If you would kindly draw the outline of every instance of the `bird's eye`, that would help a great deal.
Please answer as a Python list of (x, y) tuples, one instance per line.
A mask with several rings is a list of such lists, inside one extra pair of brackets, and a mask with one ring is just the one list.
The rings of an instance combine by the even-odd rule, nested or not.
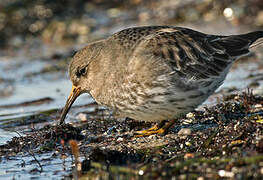
[(80, 68), (76, 73), (76, 75), (79, 79), (79, 77), (85, 75), (87, 67), (86, 69), (86, 67), (82, 67), (84, 68)]

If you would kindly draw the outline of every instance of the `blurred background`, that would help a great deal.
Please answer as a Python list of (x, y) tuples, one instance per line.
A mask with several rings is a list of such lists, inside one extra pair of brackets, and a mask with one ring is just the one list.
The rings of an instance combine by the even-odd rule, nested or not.
[(37, 43), (49, 43), (59, 45), (64, 45), (67, 43), (74, 42), (74, 44), (83, 43), (108, 35), (123, 28), (138, 25), (151, 25), (156, 24), (175, 25), (198, 26), (204, 31), (212, 33), (221, 33), (236, 32), (230, 27), (237, 27), (241, 30), (242, 26), (247, 26), (252, 29), (260, 29), (263, 24), (263, 1), (259, 0), (149, 0), (145, 1), (141, 0), (80, 0), (76, 1), (66, 0), (1, 0), (0, 5), (0, 46), (2, 49), (11, 48), (14, 50), (20, 49), (26, 45), (35, 45), (32, 41), (40, 41)]

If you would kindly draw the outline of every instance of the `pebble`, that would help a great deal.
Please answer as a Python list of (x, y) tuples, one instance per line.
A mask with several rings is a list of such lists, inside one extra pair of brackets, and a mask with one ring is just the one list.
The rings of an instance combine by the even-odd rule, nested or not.
[(178, 133), (178, 135), (191, 135), (192, 132), (190, 128), (182, 128)]
[(231, 178), (234, 177), (234, 173), (232, 172), (227, 171), (223, 170), (219, 170), (218, 173), (220, 177), (227, 177)]
[(187, 146), (191, 146), (193, 145), (189, 142), (185, 142), (185, 145)]
[(186, 117), (189, 118), (193, 118), (194, 116), (195, 115), (191, 112), (187, 114)]
[(144, 171), (143, 170), (139, 170), (138, 174), (141, 175), (145, 174), (144, 173)]
[(124, 138), (120, 137), (115, 141), (120, 142), (124, 141), (123, 140), (123, 139)]
[(157, 136), (155, 135), (151, 135), (147, 137), (149, 138), (147, 139), (156, 140), (157, 138)]
[(183, 149), (184, 147), (184, 145), (182, 144), (180, 144), (180, 148)]
[(257, 104), (253, 107), (258, 108), (262, 108), (262, 105), (261, 104)]
[(87, 114), (81, 113), (80, 112), (77, 116), (77, 120), (78, 119), (82, 121), (87, 121), (88, 117), (87, 119)]

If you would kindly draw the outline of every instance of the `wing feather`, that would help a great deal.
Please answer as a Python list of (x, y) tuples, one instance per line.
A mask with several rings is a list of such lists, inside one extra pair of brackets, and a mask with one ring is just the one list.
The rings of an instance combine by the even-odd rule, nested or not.
[(171, 28), (160, 29), (154, 33), (152, 33), (150, 37), (146, 37), (140, 44), (137, 48), (142, 48), (147, 55), (151, 54), (157, 58), (161, 59), (171, 66), (177, 74), (181, 77), (198, 80), (212, 79), (218, 77), (233, 60), (232, 58), (221, 45), (215, 42), (214, 41), (211, 45), (209, 41), (210, 39), (215, 40), (217, 37), (211, 35), (207, 35), (191, 30), (186, 31), (186, 29), (182, 28), (171, 27)]
[(154, 57), (154, 59), (158, 59), (163, 61), (168, 64), (179, 77), (204, 81), (212, 81), (217, 78), (223, 73), (226, 74), (226, 70), (233, 61), (239, 57), (248, 53), (249, 52), (249, 48), (258, 38), (263, 37), (263, 31), (258, 31), (240, 35), (222, 36), (212, 35), (206, 34), (186, 28), (169, 26), (146, 26), (144, 27), (138, 27), (125, 29), (113, 35), (113, 38), (118, 41), (121, 46), (127, 51), (131, 52), (131, 54), (138, 52), (145, 55)]

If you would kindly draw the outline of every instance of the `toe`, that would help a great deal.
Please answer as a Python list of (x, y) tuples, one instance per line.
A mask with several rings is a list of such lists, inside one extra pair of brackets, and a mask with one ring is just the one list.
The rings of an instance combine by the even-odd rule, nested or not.
[(166, 133), (165, 129), (161, 128), (156, 130), (152, 130), (148, 131), (150, 130), (136, 131), (135, 133), (135, 137), (143, 137), (152, 135), (156, 134), (163, 135)]

